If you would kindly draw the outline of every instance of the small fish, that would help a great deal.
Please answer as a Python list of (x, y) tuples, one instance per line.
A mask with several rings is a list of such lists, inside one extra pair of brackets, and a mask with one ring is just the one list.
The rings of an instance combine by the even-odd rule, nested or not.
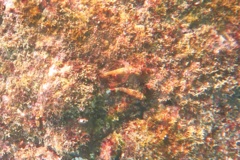
[(142, 100), (146, 98), (143, 93), (142, 93), (139, 91), (132, 89), (121, 87), (116, 87), (118, 88), (109, 89), (112, 91), (116, 91), (114, 92), (120, 91), (125, 93), (129, 95), (130, 96), (134, 97), (140, 100)]
[(111, 71), (105, 72), (101, 74), (101, 77), (104, 78), (111, 76), (114, 76), (126, 74), (130, 74), (134, 73), (135, 74), (139, 74), (139, 71), (138, 70), (134, 68), (129, 66), (130, 67), (125, 67), (116, 69)]
[(78, 123), (83, 124), (87, 123), (88, 121), (88, 119), (84, 118), (79, 118), (78, 121)]

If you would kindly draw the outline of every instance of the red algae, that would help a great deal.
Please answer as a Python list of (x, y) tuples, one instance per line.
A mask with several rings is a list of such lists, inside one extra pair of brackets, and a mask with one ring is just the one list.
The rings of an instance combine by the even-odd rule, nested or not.
[(117, 159), (239, 159), (239, 83), (240, 71), (239, 66), (240, 32), (239, 21), (240, 5), (237, 0), (194, 1), (190, 0), (182, 2), (172, 0), (168, 1), (146, 0), (105, 0), (79, 1), (75, 0), (47, 1), (24, 1), (1, 0), (0, 5), (0, 109), (1, 113), (0, 122), (0, 159), (100, 159), (104, 160)]

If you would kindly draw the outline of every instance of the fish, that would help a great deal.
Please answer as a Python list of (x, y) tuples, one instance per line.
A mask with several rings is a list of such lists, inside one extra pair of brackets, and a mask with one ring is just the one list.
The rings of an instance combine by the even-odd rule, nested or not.
[(88, 119), (84, 118), (78, 118), (78, 123), (83, 124), (87, 123), (88, 121)]
[(123, 87), (117, 87), (109, 90), (112, 91), (118, 92), (119, 91), (125, 93), (130, 96), (136, 98), (140, 100), (144, 100), (146, 98), (144, 94), (137, 90), (127, 88)]
[(116, 69), (111, 71), (105, 72), (101, 74), (101, 77), (104, 78), (111, 76), (114, 76), (126, 74), (133, 74), (131, 73), (135, 74), (139, 74), (139, 71), (135, 68), (128, 66), (130, 67), (124, 67)]

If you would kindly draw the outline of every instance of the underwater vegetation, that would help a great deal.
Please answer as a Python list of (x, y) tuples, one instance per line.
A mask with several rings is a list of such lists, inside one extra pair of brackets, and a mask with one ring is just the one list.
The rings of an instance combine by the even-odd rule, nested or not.
[(57, 160), (96, 159), (103, 160), (120, 159), (124, 160), (145, 159), (153, 160), (186, 159), (239, 159), (240, 147), (239, 129), (240, 125), (240, 114), (239, 110), (240, 98), (240, 69), (239, 64), (240, 42), (240, 2), (236, 0), (185, 0), (84, 0), (0, 0), (0, 153), (0, 159), (46, 159)]

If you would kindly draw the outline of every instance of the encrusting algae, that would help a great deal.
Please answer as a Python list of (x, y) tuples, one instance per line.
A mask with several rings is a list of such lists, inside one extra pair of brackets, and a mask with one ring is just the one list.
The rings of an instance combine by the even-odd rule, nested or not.
[(239, 64), (240, 42), (240, 29), (239, 25), (240, 13), (239, 0), (192, 1), (161, 0), (69, 0), (53, 1), (43, 0), (39, 1), (31, 0), (0, 0), (0, 7), (0, 126), (0, 159), (97, 159), (101, 160), (120, 159), (239, 159), (239, 116), (240, 71)]

